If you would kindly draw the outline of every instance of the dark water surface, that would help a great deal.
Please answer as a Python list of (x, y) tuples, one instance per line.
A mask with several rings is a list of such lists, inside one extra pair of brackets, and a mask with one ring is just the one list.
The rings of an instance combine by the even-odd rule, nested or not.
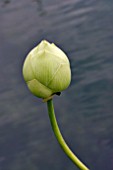
[(72, 149), (78, 156), (82, 160), (89, 166), (91, 170), (113, 170), (113, 0), (107, 0), (36, 0), (1, 0), (0, 3), (0, 93), (0, 170), (58, 170), (78, 170), (69, 159), (65, 155), (57, 143), (50, 126), (46, 105), (39, 99), (33, 96), (28, 90), (23, 80), (21, 72), (23, 62), (28, 52), (43, 39), (45, 39), (56, 44), (66, 52), (70, 59), (72, 71), (72, 82), (70, 86), (66, 91), (62, 93), (61, 97), (55, 97), (54, 101), (55, 105), (57, 118), (62, 132), (67, 142)]

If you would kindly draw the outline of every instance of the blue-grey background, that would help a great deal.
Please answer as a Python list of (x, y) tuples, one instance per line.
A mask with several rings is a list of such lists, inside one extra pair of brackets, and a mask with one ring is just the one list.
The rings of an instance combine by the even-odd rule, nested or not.
[(54, 101), (56, 114), (61, 130), (65, 139), (71, 148), (86, 165), (92, 170), (113, 170), (113, 1), (111, 0), (19, 0), (0, 0), (0, 170), (48, 170), (52, 169), (57, 170), (78, 170), (73, 163), (68, 159), (59, 146), (53, 134), (50, 124), (48, 116), (46, 104), (39, 99), (33, 96), (28, 90), (24, 82), (22, 75), (22, 67), (24, 59), (30, 50), (34, 47), (43, 39), (53, 42), (63, 50), (65, 51), (69, 58), (72, 70), (72, 81), (70, 87), (59, 97), (55, 96)]

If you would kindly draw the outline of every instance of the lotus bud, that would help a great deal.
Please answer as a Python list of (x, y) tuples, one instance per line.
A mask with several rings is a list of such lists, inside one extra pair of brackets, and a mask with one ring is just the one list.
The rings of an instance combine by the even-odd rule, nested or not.
[(71, 79), (71, 75), (70, 64), (68, 59), (65, 53), (54, 44), (53, 43), (51, 44), (45, 40), (43, 40), (40, 44), (30, 51), (30, 52), (27, 56), (24, 62), (23, 69), (23, 75), (25, 82), (26, 82), (29, 89), (34, 95), (40, 98), (42, 98), (46, 101), (50, 99), (55, 94), (60, 94), (60, 92), (64, 90), (69, 86)]

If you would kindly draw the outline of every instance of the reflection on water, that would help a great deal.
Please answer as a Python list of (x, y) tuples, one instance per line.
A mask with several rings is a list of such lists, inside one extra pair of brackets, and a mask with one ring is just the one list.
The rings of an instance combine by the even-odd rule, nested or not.
[(98, 0), (83, 1), (85, 0), (46, 0), (27, 0), (29, 1), (2, 0), (0, 3), (0, 59), (0, 93), (1, 91), (0, 100), (0, 170), (25, 170), (50, 169), (52, 168), (56, 170), (65, 169), (72, 170), (77, 169), (64, 154), (58, 145), (53, 135), (49, 122), (46, 105), (30, 94), (25, 85), (21, 74), (22, 64), (28, 52), (43, 39), (53, 42), (62, 48), (68, 55), (71, 63), (72, 71), (72, 82), (70, 88), (63, 93), (62, 93), (61, 97), (55, 97), (55, 103), (56, 111), (59, 123), (67, 142), (84, 162), (89, 166), (91, 170), (107, 170), (113, 170), (113, 136), (112, 138), (113, 130), (113, 77), (113, 46), (112, 48), (113, 40), (113, 1)]

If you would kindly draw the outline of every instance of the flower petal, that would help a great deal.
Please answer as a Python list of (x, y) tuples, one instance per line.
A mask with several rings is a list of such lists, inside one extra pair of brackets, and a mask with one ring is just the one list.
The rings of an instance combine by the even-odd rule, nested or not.
[(27, 82), (28, 87), (31, 92), (36, 96), (40, 98), (47, 98), (51, 96), (53, 92), (53, 91), (48, 88), (35, 79), (32, 80)]

